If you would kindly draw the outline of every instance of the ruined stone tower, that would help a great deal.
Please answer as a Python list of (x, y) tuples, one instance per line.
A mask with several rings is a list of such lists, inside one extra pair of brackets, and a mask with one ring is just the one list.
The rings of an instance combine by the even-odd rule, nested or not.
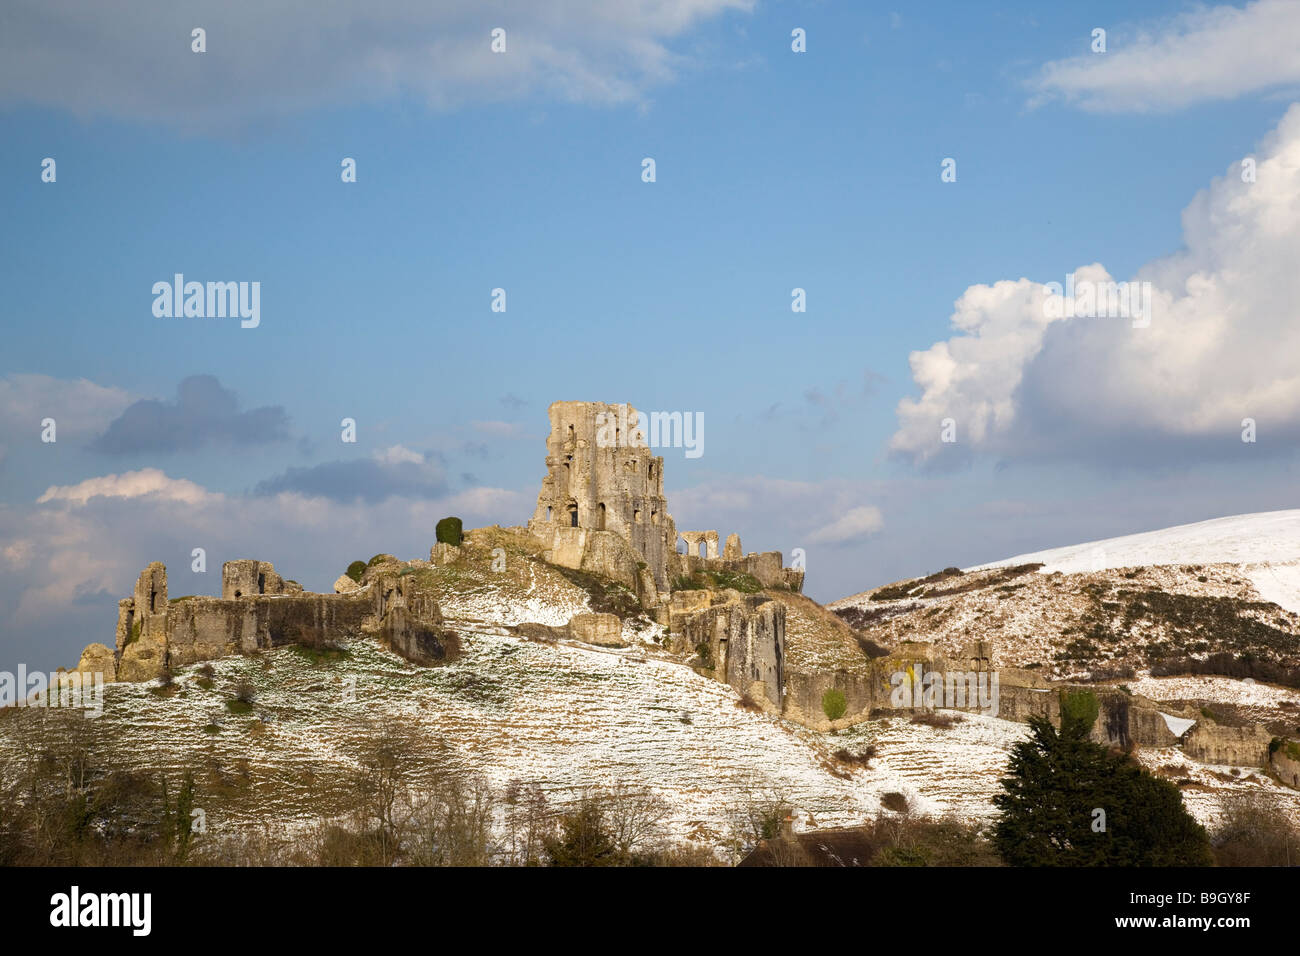
[[(657, 593), (668, 593), (675, 564), (677, 532), (663, 493), (663, 458), (653, 455), (638, 427), (638, 413), (631, 405), (572, 401), (551, 403), (548, 410), (551, 428), (547, 444), (547, 471), (528, 530), (545, 543), (555, 564), (601, 572), (617, 579), (626, 577), (624, 556), (617, 553), (626, 541), (637, 553), (632, 564), (645, 563), (638, 576), (647, 574)], [(638, 591), (648, 590), (638, 581)]]

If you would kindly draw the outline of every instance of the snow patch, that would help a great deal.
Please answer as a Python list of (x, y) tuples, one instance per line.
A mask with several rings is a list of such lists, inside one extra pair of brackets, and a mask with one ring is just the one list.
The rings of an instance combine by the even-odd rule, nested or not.
[(1180, 737), (1196, 723), (1195, 719), (1181, 718), (1159, 712), (1169, 729), (1176, 737)]
[(1044, 566), (1039, 573), (1077, 573), (1149, 565), (1232, 563), (1269, 565), (1292, 564), (1294, 568), (1279, 578), (1279, 588), (1294, 601), (1300, 595), (1300, 540), (1300, 509), (1239, 515), (1024, 554), (968, 569), (973, 570), (1042, 562)]

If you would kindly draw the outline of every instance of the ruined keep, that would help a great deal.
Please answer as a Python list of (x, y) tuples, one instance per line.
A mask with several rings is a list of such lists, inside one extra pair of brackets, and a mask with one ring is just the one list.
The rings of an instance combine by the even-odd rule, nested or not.
[[(548, 410), (551, 429), (547, 442), (547, 471), (527, 530), (543, 544), (545, 560), (561, 566), (593, 573), (625, 584), (635, 592), (642, 606), (678, 636), (679, 649), (695, 649), (716, 678), (781, 708), (784, 696), (785, 606), (762, 595), (742, 595), (725, 587), (717, 590), (693, 582), (688, 589), (673, 591), (680, 578), (705, 571), (750, 575), (763, 587), (800, 591), (804, 571), (784, 568), (781, 552), (743, 554), (738, 535), (730, 534), (720, 556), (718, 531), (678, 532), (664, 496), (663, 460), (649, 449), (641, 416), (632, 405), (573, 401), (553, 403)], [(676, 550), (679, 538), (685, 541), (686, 554)]]
[(547, 443), (546, 472), (528, 530), (543, 543), (551, 563), (601, 574), (632, 586), (646, 607), (656, 606), (666, 599), (675, 567), (677, 532), (663, 493), (663, 458), (653, 455), (637, 425), (638, 415), (633, 406), (573, 401), (552, 403), (548, 408), (551, 430)]
[[(637, 410), (629, 404), (569, 401), (553, 403), (548, 409), (551, 430), (547, 442), (547, 469), (528, 530), (544, 544), (547, 560), (562, 566), (597, 573), (633, 586), (646, 609), (666, 604), (677, 577), (703, 570), (726, 571), (752, 575), (764, 586), (801, 591), (804, 571), (784, 567), (780, 551), (742, 554), (739, 536), (731, 533), (720, 557), (717, 530), (679, 532), (668, 510), (663, 483), (663, 459), (649, 450)], [(677, 553), (678, 539), (685, 541), (685, 553)]]

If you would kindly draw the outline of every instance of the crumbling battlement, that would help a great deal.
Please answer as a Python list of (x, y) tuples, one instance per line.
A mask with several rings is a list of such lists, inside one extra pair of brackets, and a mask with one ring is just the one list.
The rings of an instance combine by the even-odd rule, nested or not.
[(287, 581), (274, 571), (274, 566), (270, 563), (244, 559), (224, 563), (222, 571), (222, 599), (231, 600), (260, 595), (276, 595), (290, 593), (303, 593), (303, 588), (296, 581)]
[(140, 574), (132, 597), (120, 601), (114, 649), (93, 643), (84, 651), (77, 670), (105, 672), (105, 680), (138, 681), (155, 679), (167, 670), (238, 653), (250, 654), (290, 644), (320, 647), (366, 635), (374, 636), (409, 661), (421, 664), (438, 663), (455, 656), (459, 647), (456, 635), (443, 630), (440, 609), (432, 596), (417, 591), (409, 578), (396, 573), (375, 573), (367, 585), (345, 594), (305, 593), (299, 584), (283, 579), (269, 562), (238, 560), (223, 565), (221, 598), (198, 596), (168, 601), (166, 566), (154, 561)]
[(805, 574), (803, 570), (784, 567), (783, 554), (777, 551), (741, 553), (739, 535), (729, 534), (723, 556), (717, 554), (717, 531), (699, 532), (679, 532), (679, 537), (686, 541), (687, 551), (676, 555), (678, 575), (688, 575), (705, 570), (748, 574), (756, 579), (766, 588), (777, 588), (801, 592)]

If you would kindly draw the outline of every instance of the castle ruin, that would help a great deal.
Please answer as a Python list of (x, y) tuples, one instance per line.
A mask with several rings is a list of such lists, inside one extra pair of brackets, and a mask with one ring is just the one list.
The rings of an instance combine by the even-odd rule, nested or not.
[(141, 681), (154, 679), (175, 668), (239, 653), (248, 654), (290, 644), (324, 648), (363, 635), (372, 635), (405, 659), (418, 664), (439, 663), (455, 656), (459, 645), (455, 634), (442, 629), (443, 620), (436, 600), (418, 591), (411, 579), (381, 567), (368, 570), (365, 585), (343, 593), (308, 593), (296, 582), (282, 578), (268, 561), (236, 560), (222, 565), (222, 597), (191, 596), (169, 601), (166, 566), (155, 561), (140, 573), (132, 596), (120, 601), (114, 648), (92, 643), (84, 651), (77, 670), (104, 673), (107, 681)]

